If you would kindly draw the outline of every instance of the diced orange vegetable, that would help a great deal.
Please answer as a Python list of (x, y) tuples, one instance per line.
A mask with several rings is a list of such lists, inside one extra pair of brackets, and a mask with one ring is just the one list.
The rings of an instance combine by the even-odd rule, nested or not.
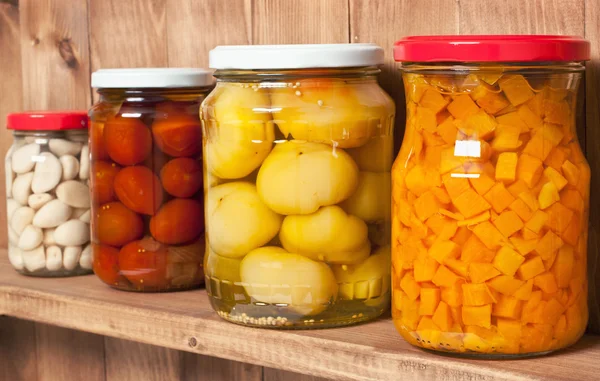
[(453, 324), (453, 320), (450, 308), (448, 304), (443, 301), (440, 301), (432, 317), (432, 321), (443, 331), (448, 332)]
[(494, 179), (489, 175), (485, 173), (479, 173), (477, 178), (469, 178), (469, 181), (478, 194), (483, 195), (489, 191), (495, 184)]
[(517, 272), (518, 275), (521, 279), (526, 280), (532, 279), (536, 276), (543, 273), (545, 270), (544, 264), (541, 257), (536, 256), (526, 260), (520, 267)]
[(509, 205), (509, 209), (515, 213), (522, 220), (526, 221), (530, 219), (533, 215), (533, 212), (523, 200), (519, 198), (517, 198)]
[(539, 235), (541, 229), (544, 227), (549, 217), (547, 213), (541, 210), (536, 210), (533, 215), (532, 218), (525, 223), (525, 227), (529, 230)]
[(437, 126), (437, 122), (435, 112), (427, 108), (417, 106), (416, 111), (414, 122), (415, 122), (415, 126), (417, 130), (425, 130), (431, 132), (435, 132)]
[(433, 215), (436, 214), (440, 207), (437, 199), (431, 191), (427, 191), (417, 198), (414, 204), (415, 212), (418, 218), (422, 221), (424, 221)]
[(544, 171), (544, 175), (552, 181), (558, 190), (560, 192), (568, 183), (567, 178), (563, 177), (561, 173), (555, 169), (551, 167), (547, 167)]
[(506, 275), (513, 276), (516, 272), (520, 266), (525, 260), (524, 257), (514, 250), (506, 246), (502, 246), (497, 253), (494, 259), (493, 264), (497, 269)]
[(548, 99), (544, 100), (545, 121), (551, 123), (564, 125), (569, 123), (570, 115), (570, 109), (569, 104), (565, 101), (555, 101)]
[(513, 296), (517, 299), (520, 300), (525, 301), (530, 299), (533, 289), (533, 279), (529, 279), (520, 287), (516, 290)]
[(557, 144), (552, 144), (549, 140), (545, 139), (541, 133), (538, 133), (533, 136), (526, 145), (523, 151), (526, 154), (536, 158), (542, 161), (546, 160), (550, 152)]
[(557, 257), (555, 261), (551, 270), (554, 275), (558, 288), (565, 288), (569, 287), (569, 283), (571, 279), (573, 273), (574, 259), (574, 254), (572, 246), (563, 246), (558, 252)]
[(527, 81), (523, 76), (519, 75), (511, 75), (509, 76), (503, 76), (498, 82), (500, 87), (512, 105), (515, 106), (521, 105), (534, 97), (534, 94), (529, 85)]
[(413, 272), (414, 270), (414, 281), (420, 282), (431, 281), (437, 270), (440, 265), (434, 259), (427, 257), (423, 261), (419, 260), (414, 261), (413, 265), (414, 267)]
[(538, 201), (536, 197), (533, 193), (528, 190), (519, 194), (518, 198), (522, 200), (532, 211), (536, 211), (539, 209), (539, 205)]
[(514, 319), (520, 319), (522, 305), (521, 301), (511, 296), (501, 295), (497, 303), (493, 305), (492, 316)]
[(542, 161), (537, 157), (532, 156), (525, 154), (521, 154), (518, 161), (517, 168), (517, 178), (524, 181), (527, 186), (531, 189), (537, 183), (542, 173), (543, 169)]
[(560, 125), (549, 123), (544, 123), (543, 127), (540, 132), (544, 139), (552, 144), (553, 147), (558, 145), (564, 137), (564, 133)]
[(454, 145), (457, 138), (458, 130), (455, 124), (453, 123), (454, 119), (451, 117), (447, 119), (437, 127), (437, 132), (446, 144)]
[(517, 113), (520, 117), (523, 120), (530, 130), (534, 130), (539, 128), (543, 126), (543, 122), (541, 118), (536, 114), (526, 105), (522, 105), (518, 108)]
[(561, 204), (578, 213), (582, 213), (584, 208), (584, 203), (583, 199), (577, 190), (569, 189), (564, 189), (560, 194)]
[(526, 227), (522, 229), (522, 233), (523, 239), (528, 240), (536, 240), (539, 238), (538, 234), (537, 234)]
[(491, 328), (491, 312), (492, 308), (491, 304), (483, 306), (462, 306), (462, 319), (465, 325), (469, 325), (478, 326), (486, 328)]
[(445, 266), (441, 265), (436, 272), (432, 280), (435, 285), (441, 287), (451, 287), (462, 279), (458, 276), (451, 271)]
[(493, 117), (489, 115), (483, 110), (480, 109), (475, 113), (468, 116), (462, 125), (458, 126), (459, 131), (460, 131), (468, 137), (485, 140), (493, 135), (497, 125), (497, 123)]
[(514, 320), (501, 318), (497, 318), (497, 329), (498, 333), (502, 335), (508, 342), (514, 342), (518, 345), (521, 335), (521, 329), (522, 325), (519, 320)]
[[(573, 246), (578, 245), (580, 238), (581, 233), (582, 235), (581, 226), (581, 218), (579, 215), (575, 214), (571, 220), (569, 224), (565, 230), (562, 234), (561, 238), (567, 243)], [(585, 250), (580, 251), (585, 253)]]
[(461, 247), (464, 245), (472, 234), (470, 230), (465, 226), (460, 226), (462, 227), (458, 227), (456, 234), (453, 236), (451, 240)]
[(436, 114), (445, 108), (448, 102), (439, 92), (432, 88), (428, 88), (424, 93), (418, 102), (422, 106), (431, 110)]
[(494, 226), (506, 237), (510, 237), (515, 233), (523, 228), (523, 222), (519, 217), (516, 212), (509, 210), (501, 213), (493, 222)]
[(455, 147), (442, 147), (440, 154), (440, 160), (439, 173), (443, 175), (455, 170), (461, 170), (467, 158), (460, 156), (455, 155)]
[(516, 178), (516, 171), (518, 158), (517, 153), (513, 152), (503, 152), (498, 156), (498, 160), (496, 166), (496, 180), (498, 181), (513, 182)]
[[(514, 197), (518, 197), (522, 192), (529, 191), (529, 187), (527, 185), (523, 180), (519, 179), (507, 187), (507, 189)], [(518, 177), (518, 173), (517, 171), (517, 175)]]
[(543, 260), (549, 260), (552, 254), (562, 247), (564, 243), (560, 237), (555, 234), (551, 231), (548, 231), (538, 242), (536, 246), (535, 251)]
[(497, 182), (495, 186), (491, 188), (489, 192), (485, 194), (484, 198), (490, 203), (492, 207), (497, 213), (501, 213), (505, 209), (514, 201), (514, 197), (512, 195), (505, 187), (503, 183)]
[(494, 250), (499, 248), (503, 244), (507, 242), (507, 239), (488, 221), (476, 225), (473, 229), (473, 232), (484, 244), (488, 249)]
[(543, 319), (545, 324), (554, 325), (556, 324), (562, 315), (566, 308), (558, 301), (554, 297), (548, 301), (544, 307), (543, 314)]
[(439, 203), (444, 204), (444, 205), (448, 204), (452, 201), (451, 200), (449, 195), (445, 189), (441, 187), (433, 187), (432, 186), (431, 191), (435, 196)]
[(445, 263), (446, 266), (455, 273), (464, 278), (468, 278), (468, 272), (469, 264), (460, 260), (451, 258), (446, 260)]
[[(441, 287), (441, 300), (447, 304), (452, 307), (458, 307), (462, 305), (462, 282), (456, 282), (450, 287)], [(455, 317), (452, 318), (456, 321)]]
[(477, 224), (485, 221), (490, 220), (491, 216), (489, 211), (486, 211), (478, 215), (468, 219), (464, 219), (456, 223), (460, 227), (476, 225)]
[(464, 220), (464, 216), (463, 216), (459, 213), (450, 212), (449, 210), (444, 209), (440, 209), (439, 212), (440, 214), (456, 221), (462, 221)]
[(538, 240), (537, 238), (531, 239), (526, 239), (518, 237), (510, 237), (510, 241), (521, 255), (526, 255), (533, 251), (536, 248)]
[(562, 164), (561, 168), (563, 172), (565, 177), (570, 185), (576, 186), (578, 184), (579, 180), (579, 170), (575, 164), (568, 160), (567, 160)]
[(451, 113), (454, 118), (459, 119), (464, 119), (469, 116), (478, 112), (479, 108), (472, 100), (468, 95), (457, 95), (454, 99), (447, 107), (448, 111)]
[(420, 319), (419, 310), (419, 306), (420, 302), (416, 300), (412, 300), (408, 297), (402, 298), (401, 319), (403, 325), (405, 325), (407, 329), (414, 330), (417, 328), (418, 323)]
[(477, 262), (490, 263), (493, 259), (495, 255), (495, 250), (488, 249), (484, 244), (477, 236), (473, 234), (468, 239), (463, 246), (460, 259), (465, 262), (469, 263), (473, 262)]
[(460, 247), (452, 241), (436, 241), (433, 245), (428, 252), (430, 257), (436, 260), (438, 263), (443, 264), (446, 259), (459, 257), (460, 251)]
[(405, 178), (405, 183), (407, 188), (413, 193), (419, 196), (429, 190), (430, 186), (427, 176), (431, 176), (431, 173), (425, 170), (425, 168), (419, 165), (415, 165), (407, 174)]
[(492, 140), (491, 145), (492, 149), (498, 152), (514, 151), (522, 145), (522, 141), (520, 139), (521, 127), (512, 125), (501, 125), (501, 124), (497, 126), (494, 139)]
[(491, 263), (482, 263), (477, 262), (469, 264), (469, 278), (472, 283), (482, 283), (497, 276), (501, 274)]
[(496, 303), (496, 300), (490, 291), (485, 283), (474, 284), (466, 283), (462, 285), (463, 302), (463, 306), (480, 306), (493, 303)]
[(469, 218), (479, 214), (491, 208), (490, 204), (481, 196), (470, 187), (455, 198), (453, 198), (453, 204), (458, 210), (465, 218)]
[(546, 211), (548, 214), (548, 219), (545, 225), (558, 234), (562, 234), (570, 223), (575, 213), (565, 206), (558, 202), (548, 208)]
[(553, 293), (558, 291), (558, 287), (554, 275), (550, 272), (546, 272), (539, 275), (535, 276), (534, 281), (534, 285), (541, 289), (544, 292), (549, 293)]
[(419, 297), (421, 288), (414, 278), (411, 273), (407, 273), (402, 279), (400, 283), (400, 286), (410, 300), (415, 300)]
[(420, 293), (420, 301), (419, 314), (422, 315), (429, 315), (429, 316), (433, 315), (440, 301), (440, 290), (437, 288), (421, 288)]
[(453, 177), (452, 174), (445, 174), (442, 178), (443, 184), (451, 199), (455, 199), (470, 188), (469, 181), (467, 178), (461, 177)]
[(558, 146), (551, 150), (548, 156), (544, 162), (544, 164), (558, 171), (560, 171), (564, 162), (567, 158), (569, 153), (568, 149), (563, 146)]
[(499, 125), (504, 125), (514, 127), (518, 127), (520, 132), (527, 132), (529, 129), (527, 125), (521, 118), (516, 111), (508, 113), (496, 117), (496, 121), (497, 121)]
[(512, 295), (526, 282), (507, 275), (501, 275), (495, 278), (494, 278), (487, 282), (490, 288), (504, 295)]

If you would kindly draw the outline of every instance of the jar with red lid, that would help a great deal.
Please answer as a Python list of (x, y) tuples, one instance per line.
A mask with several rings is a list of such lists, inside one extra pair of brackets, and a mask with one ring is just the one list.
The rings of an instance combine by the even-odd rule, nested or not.
[(9, 114), (7, 118), (7, 128), (13, 131), (14, 141), (7, 154), (5, 164), (7, 203), (8, 255), (10, 263), (19, 272), (26, 275), (47, 277), (80, 275), (91, 273), (92, 261), (90, 243), (90, 199), (88, 185), (89, 172), (88, 119), (86, 111), (73, 111), (55, 112), (41, 111)]
[(203, 282), (204, 228), (202, 162), (202, 132), (199, 117), (199, 105), (212, 87), (212, 75), (208, 70), (175, 68), (142, 69), (112, 69), (100, 70), (92, 74), (92, 87), (97, 88), (100, 99), (89, 112), (90, 123), (91, 182), (92, 208), (91, 228), (94, 272), (102, 281), (118, 289), (146, 292), (181, 290), (198, 286)]
[(587, 249), (590, 170), (577, 139), (577, 90), (584, 71), (584, 62), (590, 58), (590, 43), (577, 37), (561, 36), (424, 36), (404, 38), (395, 44), (394, 57), (401, 65), (406, 95), (407, 117), (404, 140), (392, 170), (392, 213), (393, 317), (395, 325), (405, 339), (414, 345), (432, 350), (488, 357), (508, 357), (544, 354), (573, 344), (583, 335), (588, 319), (587, 290)]

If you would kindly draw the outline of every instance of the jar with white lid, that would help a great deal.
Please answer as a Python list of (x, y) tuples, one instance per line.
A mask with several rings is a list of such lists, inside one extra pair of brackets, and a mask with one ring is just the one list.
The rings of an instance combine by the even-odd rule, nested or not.
[(9, 242), (8, 251), (9, 261), (18, 272), (26, 275), (46, 277), (70, 276), (91, 273), (91, 258), (89, 225), (90, 221), (90, 201), (88, 185), (89, 171), (89, 152), (87, 142), (88, 117), (86, 111), (73, 111), (55, 112), (41, 111), (8, 114), (6, 127), (13, 131), (14, 142), (7, 154), (5, 164), (7, 199), (7, 225)]
[(348, 325), (373, 319), (388, 309), (390, 289), (390, 170), (392, 166), (394, 103), (377, 83), (378, 65), (383, 64), (383, 49), (373, 44), (333, 44), (329, 45), (221, 46), (210, 51), (210, 67), (216, 70), (217, 86), (201, 106), (205, 181), (207, 254), (205, 260), (206, 288), (213, 307), (221, 317), (234, 323), (270, 328), (319, 328)]
[(100, 98), (90, 111), (90, 127), (93, 270), (102, 281), (115, 288), (143, 292), (175, 291), (197, 287), (203, 282), (204, 230), (201, 151), (202, 143), (199, 109), (200, 103), (213, 86), (211, 71), (199, 69), (171, 68), (146, 68), (142, 69), (103, 69), (92, 74), (92, 87), (97, 89)]

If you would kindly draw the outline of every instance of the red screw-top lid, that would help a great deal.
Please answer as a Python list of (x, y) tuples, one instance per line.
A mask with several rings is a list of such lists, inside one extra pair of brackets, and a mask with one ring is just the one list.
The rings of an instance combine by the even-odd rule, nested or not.
[(7, 116), (7, 129), (23, 131), (50, 131), (82, 129), (87, 129), (88, 125), (88, 118), (87, 111), (29, 111), (20, 113), (12, 113)]
[(394, 60), (400, 62), (555, 62), (585, 61), (590, 59), (590, 42), (580, 37), (574, 36), (544, 35), (461, 35), (443, 36), (413, 36), (405, 37), (395, 43), (394, 50)]

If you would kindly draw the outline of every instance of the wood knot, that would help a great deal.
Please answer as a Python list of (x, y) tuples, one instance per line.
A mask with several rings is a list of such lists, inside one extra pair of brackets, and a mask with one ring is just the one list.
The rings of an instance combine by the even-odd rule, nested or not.
[(73, 68), (77, 68), (78, 64), (77, 58), (72, 45), (71, 39), (65, 38), (58, 42), (58, 48), (60, 56), (64, 60), (68, 67)]
[(196, 338), (194, 337), (190, 337), (188, 341), (188, 345), (192, 348), (196, 347), (198, 343)]

